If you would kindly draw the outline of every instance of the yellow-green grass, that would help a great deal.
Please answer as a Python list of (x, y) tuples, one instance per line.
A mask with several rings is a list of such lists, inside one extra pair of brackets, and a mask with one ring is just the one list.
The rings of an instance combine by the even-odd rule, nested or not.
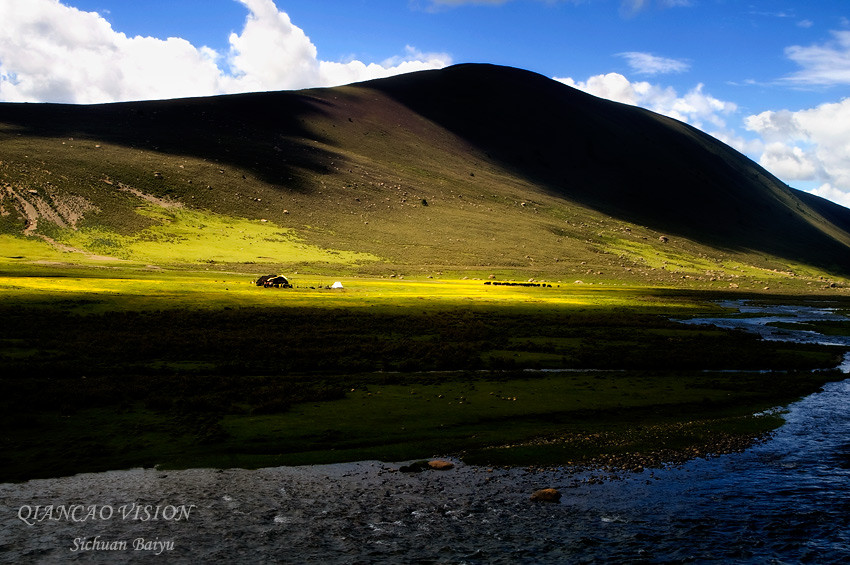
[[(634, 264), (631, 268), (666, 272), (677, 275), (692, 287), (712, 288), (747, 287), (752, 290), (801, 291), (813, 285), (823, 286), (822, 282), (833, 276), (821, 269), (761, 254), (741, 252), (723, 254), (685, 241), (675, 245), (666, 245), (610, 236), (606, 236), (602, 247), (608, 253), (616, 254), (622, 259)], [(846, 284), (845, 280), (840, 277), (836, 279)]]
[[(100, 303), (99, 309), (178, 309), (269, 306), (342, 308), (381, 307), (396, 309), (445, 307), (566, 308), (624, 308), (634, 305), (650, 305), (660, 312), (666, 309), (680, 313), (689, 309), (704, 311), (711, 308), (686, 295), (678, 297), (661, 289), (643, 289), (636, 287), (611, 287), (550, 283), (551, 287), (517, 287), (486, 285), (481, 280), (387, 279), (347, 276), (289, 275), (294, 289), (259, 288), (253, 284), (254, 276), (243, 273), (177, 270), (108, 263), (108, 268), (81, 269), (44, 260), (41, 264), (22, 264), (13, 259), (0, 266), (0, 301), (7, 303), (34, 303), (47, 304), (51, 301), (85, 300), (87, 304)], [(326, 288), (338, 281), (343, 283), (343, 289)]]
[(153, 225), (133, 235), (123, 235), (102, 227), (83, 228), (78, 230), (64, 230), (58, 239), (63, 243), (73, 247), (133, 261), (166, 264), (219, 263), (246, 263), (305, 264), (326, 263), (347, 265), (380, 260), (375, 255), (319, 248), (304, 242), (292, 229), (284, 228), (266, 220), (248, 220), (205, 211), (147, 205), (138, 208), (137, 212), (153, 220)]
[[(108, 232), (115, 243), (113, 257), (62, 250), (39, 238), (0, 234), (0, 294), (2, 301), (49, 304), (53, 300), (85, 300), (87, 304), (100, 304), (99, 309), (133, 309), (295, 306), (416, 308), (437, 306), (555, 308), (610, 308), (654, 305), (658, 310), (706, 309), (706, 302), (672, 284), (667, 287), (649, 287), (627, 279), (613, 280), (558, 278), (556, 273), (539, 287), (505, 286), (484, 283), (501, 282), (512, 273), (497, 270), (498, 280), (487, 280), (486, 270), (445, 272), (426, 276), (422, 273), (404, 276), (368, 276), (351, 269), (360, 261), (374, 261), (369, 255), (317, 248), (300, 242), (291, 232), (275, 225), (186, 210), (151, 210), (169, 216), (171, 223), (158, 223), (134, 237)], [(105, 253), (108, 249), (93, 244), (98, 230), (65, 231), (65, 244)], [(259, 289), (251, 284), (258, 275), (281, 272), (287, 275), (296, 289)], [(772, 291), (794, 293), (812, 290), (800, 280), (798, 287), (776, 288)], [(758, 272), (765, 277), (799, 279), (786, 274), (763, 270)], [(285, 268), (293, 263), (308, 263), (305, 274)], [(333, 290), (325, 288), (339, 280), (345, 289)], [(238, 259), (241, 263), (238, 273), (230, 269)], [(470, 280), (464, 273), (481, 275)], [(263, 254), (276, 250), (276, 258)]]

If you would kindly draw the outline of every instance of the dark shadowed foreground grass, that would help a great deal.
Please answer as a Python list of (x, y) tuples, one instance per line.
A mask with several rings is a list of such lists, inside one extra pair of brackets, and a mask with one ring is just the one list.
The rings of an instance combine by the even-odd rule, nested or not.
[[(620, 289), (616, 303), (478, 301), (466, 307), (450, 301), (408, 299), (401, 307), (363, 299), (357, 307), (292, 306), (145, 310), (101, 308), (96, 295), (63, 311), (59, 303), (35, 303), (31, 298), (1, 307), (0, 347), (0, 480), (15, 480), (137, 466), (192, 467), (251, 467), (368, 459), (403, 460), (441, 454), (461, 454), (467, 461), (485, 464), (619, 464), (636, 467), (738, 448), (781, 423), (781, 417), (752, 415), (810, 393), (838, 374), (810, 370), (835, 366), (840, 352), (819, 346), (762, 342), (747, 334), (678, 324), (669, 319), (716, 309), (698, 293), (673, 296), (649, 289), (632, 293), (628, 307)], [(782, 372), (760, 373), (754, 369), (776, 369)]]

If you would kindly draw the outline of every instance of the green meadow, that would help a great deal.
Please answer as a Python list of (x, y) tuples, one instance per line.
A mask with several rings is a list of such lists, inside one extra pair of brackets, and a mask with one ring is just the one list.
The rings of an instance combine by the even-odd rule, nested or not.
[[(186, 216), (174, 219), (187, 247), (171, 251), (174, 263), (147, 264), (147, 250), (164, 244), (141, 237), (120, 244), (129, 251), (123, 259), (60, 250), (38, 239), (4, 236), (0, 276), (0, 333), (1, 481), (137, 466), (186, 467), (250, 467), (373, 459), (395, 461), (450, 454), (484, 465), (558, 464), (642, 467), (740, 447), (781, 424), (779, 415), (754, 415), (789, 402), (839, 375), (822, 369), (836, 366), (841, 352), (818, 346), (762, 342), (750, 335), (676, 323), (671, 319), (725, 313), (715, 301), (744, 294), (682, 288), (548, 281), (537, 286), (503, 286), (500, 279), (450, 276), (358, 275), (356, 262), (368, 258), (312, 249), (261, 223), (246, 239), (340, 261), (324, 267), (341, 275), (289, 274), (293, 289), (260, 288), (252, 280), (272, 267), (251, 262), (230, 270), (217, 263), (181, 263), (196, 246)], [(840, 296), (761, 295), (752, 299), (793, 301), (828, 300), (845, 307)], [(224, 257), (231, 242), (202, 255)], [(761, 374), (763, 368), (790, 372)], [(344, 289), (328, 288), (339, 279)]]
[[(751, 334), (677, 323), (688, 317), (734, 315), (718, 303), (727, 299), (826, 305), (850, 312), (850, 216), (844, 208), (792, 189), (715, 139), (647, 111), (602, 101), (517, 69), (463, 65), (450, 69), (331, 89), (89, 106), (0, 103), (0, 482), (129, 467), (257, 466), (376, 459), (395, 461), (450, 454), (484, 465), (564, 464), (637, 468), (742, 448), (783, 422), (770, 408), (785, 405), (840, 375), (834, 370), (844, 352), (823, 346), (761, 341)], [(294, 289), (260, 288), (253, 281), (268, 274), (284, 274)], [(850, 333), (844, 322), (812, 326), (834, 336)]]

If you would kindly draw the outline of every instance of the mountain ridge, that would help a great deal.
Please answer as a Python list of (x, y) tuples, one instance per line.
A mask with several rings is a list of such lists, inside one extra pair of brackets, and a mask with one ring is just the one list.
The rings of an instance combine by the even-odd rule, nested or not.
[[(446, 82), (457, 81), (465, 86), (449, 89), (468, 93), (475, 90), (474, 82), (482, 92), (492, 91), (498, 84), (522, 86), (501, 96), (484, 114), (495, 114), (494, 108), (520, 105), (530, 89), (534, 89), (536, 105), (526, 110), (520, 121), (512, 123), (507, 135), (516, 137), (525, 127), (544, 142), (533, 145), (530, 152), (511, 155), (512, 146), (500, 137), (493, 127), (475, 131), (468, 117), (471, 107), (455, 108), (435, 120), (450, 129), (496, 149), (502, 160), (531, 177), (539, 178), (561, 195), (628, 220), (652, 224), (658, 229), (694, 236), (694, 226), (703, 235), (711, 228), (717, 229), (718, 243), (727, 244), (740, 233), (737, 225), (752, 223), (758, 219), (750, 213), (754, 206), (768, 212), (776, 199), (783, 206), (804, 204), (799, 195), (760, 166), (707, 134), (688, 125), (644, 109), (603, 100), (537, 75), (530, 79), (528, 71), (476, 65), (460, 65), (446, 70), (441, 77)], [(390, 92), (404, 91), (408, 98), (415, 92), (409, 105), (425, 116), (441, 114), (426, 101), (439, 99), (425, 89), (413, 85), (412, 77), (383, 81), (382, 85), (398, 84), (401, 88), (382, 87)], [(706, 217), (702, 211), (722, 206), (733, 206), (730, 215), (716, 226), (717, 217)], [(698, 195), (702, 206), (696, 200), (682, 184), (702, 180)], [(767, 237), (757, 242), (771, 251), (787, 251)], [(759, 189), (764, 193), (759, 200), (742, 190), (742, 186)], [(558, 155), (564, 155), (561, 166), (569, 169), (569, 176), (556, 172)], [(536, 156), (543, 162), (543, 167), (523, 165)], [(846, 232), (838, 235), (845, 246), (849, 241)], [(689, 178), (688, 173), (705, 175), (705, 179)], [(672, 152), (665, 155), (653, 155), (652, 150)], [(757, 182), (747, 183), (747, 175), (754, 177)], [(569, 126), (574, 135), (561, 131)], [(587, 185), (599, 192), (594, 195)]]
[[(138, 213), (139, 201), (115, 184), (216, 214), (271, 222), (296, 231), (311, 244), (383, 256), (386, 268), (412, 266), (424, 272), (443, 268), (512, 269), (518, 273), (578, 273), (615, 267), (619, 273), (664, 270), (660, 261), (691, 264), (690, 271), (703, 273), (720, 268), (725, 257), (737, 254), (764, 268), (782, 269), (809, 264), (841, 276), (850, 273), (850, 211), (790, 188), (751, 160), (695, 128), (647, 110), (603, 100), (526, 70), (470, 63), (334, 88), (103, 105), (0, 104), (0, 181), (16, 188), (17, 201), (8, 188), (0, 201), (8, 213), (0, 221), (0, 233), (22, 233), (21, 201), (32, 191), (81, 197), (98, 210), (84, 213), (75, 231), (107, 229), (130, 236), (160, 221)], [(43, 235), (67, 242), (79, 237), (61, 229), (42, 225)], [(299, 264), (298, 258), (278, 257), (277, 264)]]

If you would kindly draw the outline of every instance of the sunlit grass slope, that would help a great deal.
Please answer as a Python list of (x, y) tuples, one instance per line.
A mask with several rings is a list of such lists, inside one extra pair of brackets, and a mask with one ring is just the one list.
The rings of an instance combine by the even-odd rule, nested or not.
[(472, 65), (331, 89), (94, 106), (0, 104), (0, 234), (0, 256), (30, 264), (38, 261), (115, 267), (108, 259), (177, 269), (238, 271), (251, 275), (279, 271), (334, 275), (463, 277), (595, 283), (807, 291), (842, 284), (850, 263), (845, 209), (808, 197), (803, 199), (741, 155), (686, 126), (641, 110), (595, 99), (537, 75), (513, 69)]

